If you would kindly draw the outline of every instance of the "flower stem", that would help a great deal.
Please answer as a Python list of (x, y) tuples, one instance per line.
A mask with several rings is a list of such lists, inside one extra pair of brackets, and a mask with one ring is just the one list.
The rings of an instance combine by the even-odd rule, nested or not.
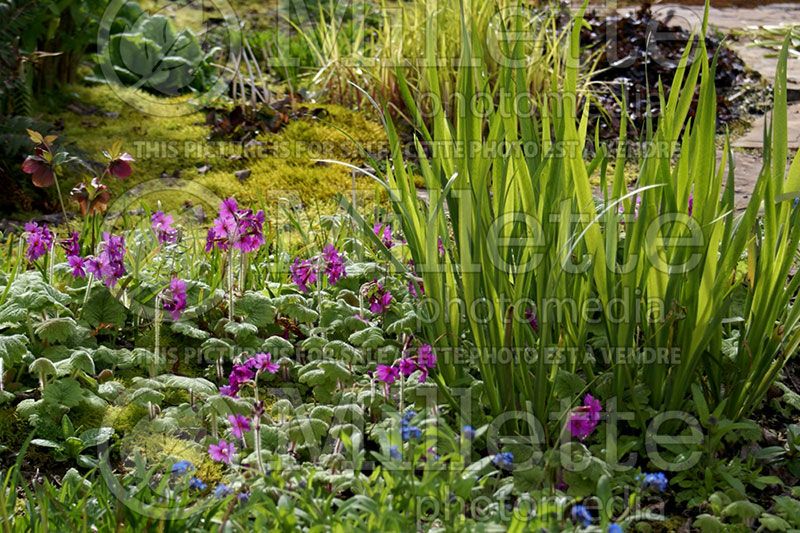
[(85, 309), (90, 296), (91, 289), (93, 282), (94, 278), (92, 273), (88, 273), (87, 281), (86, 290), (81, 308), (78, 314), (78, 318), (80, 318), (82, 314), (83, 309)]
[[(261, 409), (257, 407), (253, 422), (253, 430), (254, 444), (258, 469), (261, 474), (266, 474), (265, 468), (263, 462), (260, 432), (260, 422), (261, 424), (260, 415)], [(259, 402), (258, 383), (258, 379), (260, 372), (256, 372), (254, 380), (254, 394), (255, 404), (258, 406)]]
[(234, 320), (234, 284), (233, 261), (233, 250), (231, 246), (228, 251), (227, 278), (228, 276), (228, 317), (231, 322)]
[(244, 251), (240, 251), (240, 266), (239, 285), (239, 289), (240, 293), (244, 294), (247, 275), (247, 255)]
[[(155, 361), (159, 361), (160, 355), (159, 356), (160, 348), (160, 338), (162, 313), (160, 308), (161, 300), (160, 294), (157, 294), (155, 298), (154, 332), (154, 349)], [(151, 378), (156, 376), (156, 371), (155, 364), (150, 364), (150, 376)]]
[(62, 194), (60, 187), (58, 178), (56, 173), (54, 171), (53, 175), (56, 188), (59, 199), (62, 212), (64, 218), (64, 222), (69, 228), (69, 219), (68, 219)]

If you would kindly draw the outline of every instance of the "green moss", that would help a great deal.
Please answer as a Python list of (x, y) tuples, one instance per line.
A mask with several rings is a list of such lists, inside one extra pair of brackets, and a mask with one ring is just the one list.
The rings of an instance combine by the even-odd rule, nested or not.
[(191, 402), (191, 397), (189, 392), (183, 389), (173, 388), (168, 388), (163, 391), (165, 397), (163, 403), (168, 406), (171, 405), (175, 406)]
[(133, 453), (139, 452), (150, 464), (163, 464), (167, 467), (173, 463), (182, 460), (190, 461), (195, 467), (195, 475), (212, 486), (222, 480), (223, 471), (220, 465), (210, 460), (205, 449), (196, 442), (182, 439), (167, 435), (140, 431), (126, 441), (126, 451)]
[(27, 436), (29, 431), (25, 423), (18, 418), (14, 408), (5, 408), (0, 410), (0, 443), (9, 450), (17, 450), (24, 441)]
[[(163, 209), (178, 210), (186, 200), (203, 204), (209, 214), (214, 213), (219, 197), (235, 195), (241, 202), (256, 205), (271, 205), (286, 197), (293, 206), (330, 206), (335, 196), (352, 188), (351, 171), (339, 165), (318, 163), (317, 159), (330, 159), (359, 164), (363, 161), (356, 145), (360, 145), (373, 153), (383, 151), (387, 143), (382, 127), (357, 113), (334, 105), (312, 105), (325, 111), (317, 118), (305, 117), (292, 120), (280, 132), (261, 134), (255, 143), (245, 149), (238, 143), (208, 141), (209, 130), (203, 113), (195, 111), (179, 117), (163, 117), (156, 114), (157, 104), (182, 105), (186, 98), (161, 98), (151, 104), (142, 104), (144, 112), (125, 103), (120, 97), (152, 100), (153, 96), (131, 90), (101, 86), (79, 86), (72, 89), (79, 103), (99, 109), (94, 114), (82, 115), (66, 110), (48, 118), (63, 121), (65, 137), (77, 151), (92, 159), (101, 159), (101, 151), (117, 140), (136, 158), (133, 175), (125, 181), (109, 180), (109, 184), (116, 199), (137, 184), (162, 177), (178, 175), (185, 181), (168, 190), (146, 195), (136, 192), (140, 200), (153, 209), (159, 201)], [(357, 177), (357, 188), (366, 190), (368, 196), (374, 196), (374, 184), (365, 177)], [(242, 181), (235, 176), (236, 170), (251, 170), (250, 176)], [(211, 195), (196, 194), (196, 183), (206, 188)], [(82, 176), (72, 175), (68, 187), (78, 181)], [(205, 174), (198, 172), (200, 167), (211, 167)]]
[(85, 403), (80, 405), (77, 409), (70, 411), (69, 415), (70, 419), (75, 427), (84, 430), (101, 427), (106, 423), (108, 406), (99, 407), (95, 407)]
[(129, 404), (124, 406), (112, 406), (108, 408), (107, 415), (106, 424), (110, 423), (117, 433), (121, 435), (125, 435), (133, 431), (139, 421), (149, 414), (146, 408), (137, 404)]

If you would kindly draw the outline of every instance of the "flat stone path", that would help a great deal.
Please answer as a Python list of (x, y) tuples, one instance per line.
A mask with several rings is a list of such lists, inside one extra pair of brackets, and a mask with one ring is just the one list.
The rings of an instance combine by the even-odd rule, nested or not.
[[(800, 24), (800, 3), (787, 3), (767, 4), (747, 8), (725, 7), (713, 7), (713, 0), (709, 13), (709, 25), (727, 34), (735, 30), (743, 30), (766, 26)], [(767, 116), (756, 117), (748, 131), (734, 139), (736, 172), (735, 181), (736, 205), (740, 209), (745, 207), (756, 182), (762, 166), (762, 150), (764, 126)], [(790, 54), (787, 66), (787, 83), (789, 90), (788, 124), (790, 157), (800, 148), (800, 84), (800, 56)], [(737, 40), (730, 39), (729, 44), (740, 56), (750, 68), (758, 72), (770, 83), (774, 80), (777, 62), (776, 51), (755, 45), (747, 36), (742, 36)], [(704, 9), (702, 5), (692, 6), (665, 3), (653, 5), (652, 9), (655, 15), (671, 24), (693, 31), (702, 24)], [(634, 7), (626, 7), (617, 10), (623, 14), (639, 9)]]

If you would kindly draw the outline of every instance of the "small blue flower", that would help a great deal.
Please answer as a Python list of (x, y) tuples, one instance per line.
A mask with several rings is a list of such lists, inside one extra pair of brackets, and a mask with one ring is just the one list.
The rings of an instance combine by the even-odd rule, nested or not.
[(404, 413), (402, 418), (403, 422), (410, 422), (416, 415), (417, 414), (414, 410), (409, 408), (405, 413)]
[(508, 468), (512, 466), (514, 457), (512, 452), (500, 452), (494, 456), (492, 460), (493, 464), (499, 468)]
[(241, 503), (245, 503), (249, 500), (250, 496), (250, 492), (240, 492), (237, 496), (237, 500)]
[(475, 438), (475, 432), (474, 428), (470, 425), (465, 425), (462, 429), (462, 433), (465, 439), (472, 440)]
[(408, 441), (412, 439), (417, 439), (421, 438), (422, 434), (421, 429), (416, 426), (412, 426), (405, 423), (401, 425), (401, 437), (404, 442)]
[(170, 472), (174, 475), (182, 475), (193, 469), (193, 465), (190, 461), (186, 460), (182, 460), (173, 464)]
[(205, 490), (207, 488), (207, 484), (202, 481), (201, 479), (196, 477), (192, 477), (189, 483), (189, 487), (196, 490), (201, 491)]
[(615, 523), (611, 523), (613, 524), (610, 524), (607, 530), (607, 533), (623, 533), (623, 530), (621, 526)]
[(643, 488), (646, 489), (652, 488), (660, 492), (664, 492), (667, 488), (668, 484), (668, 480), (666, 476), (663, 472), (658, 472), (656, 473), (645, 473), (643, 481)]
[(585, 505), (577, 504), (572, 507), (571, 512), (571, 516), (573, 521), (577, 523), (581, 523), (585, 527), (589, 527), (592, 522), (592, 517)]
[(400, 460), (402, 459), (402, 455), (397, 445), (392, 445), (389, 449), (389, 454), (392, 460)]
[(226, 497), (233, 493), (232, 489), (223, 483), (221, 483), (215, 488), (214, 495), (216, 498), (221, 499)]

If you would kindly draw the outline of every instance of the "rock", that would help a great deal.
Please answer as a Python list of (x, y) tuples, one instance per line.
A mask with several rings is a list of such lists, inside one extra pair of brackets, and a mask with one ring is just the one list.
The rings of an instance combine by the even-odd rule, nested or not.
[(245, 169), (237, 171), (234, 174), (237, 179), (241, 182), (243, 182), (249, 178), (251, 174), (251, 170), (249, 169)]

